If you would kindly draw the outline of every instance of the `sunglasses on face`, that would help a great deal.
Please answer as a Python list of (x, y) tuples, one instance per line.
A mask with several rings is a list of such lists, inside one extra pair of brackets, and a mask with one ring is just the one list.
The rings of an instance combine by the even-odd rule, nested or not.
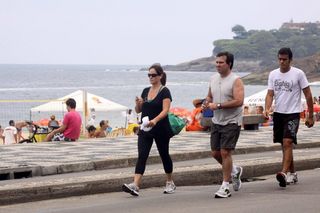
[(160, 75), (158, 74), (148, 74), (149, 79), (150, 77), (154, 77), (153, 78)]

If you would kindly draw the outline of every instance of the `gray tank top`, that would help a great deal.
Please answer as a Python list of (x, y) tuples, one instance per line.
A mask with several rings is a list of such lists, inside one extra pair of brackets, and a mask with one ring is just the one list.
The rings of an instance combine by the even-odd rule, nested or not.
[[(235, 80), (239, 78), (240, 77), (231, 72), (227, 77), (221, 78), (220, 74), (216, 74), (211, 77), (210, 85), (211, 91), (213, 98), (213, 103), (223, 103), (227, 101), (229, 101), (233, 99), (233, 87)], [(219, 109), (214, 111), (214, 116), (212, 120), (214, 124), (225, 125), (234, 123), (235, 124), (241, 125), (242, 123), (242, 108), (241, 106), (239, 107), (224, 109)]]

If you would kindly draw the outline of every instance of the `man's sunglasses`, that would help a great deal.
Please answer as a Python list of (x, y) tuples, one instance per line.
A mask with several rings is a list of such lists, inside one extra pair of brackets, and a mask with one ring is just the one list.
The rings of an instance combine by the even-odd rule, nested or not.
[(149, 79), (150, 77), (154, 77), (153, 78), (160, 75), (158, 74), (148, 74)]

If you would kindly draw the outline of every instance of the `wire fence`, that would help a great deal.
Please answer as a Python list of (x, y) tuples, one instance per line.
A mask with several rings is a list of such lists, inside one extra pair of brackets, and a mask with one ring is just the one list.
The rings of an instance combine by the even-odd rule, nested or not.
[[(14, 120), (16, 122), (24, 120), (29, 120), (41, 126), (46, 126), (49, 120), (51, 115), (55, 115), (56, 120), (62, 123), (64, 115), (67, 112), (65, 102), (61, 100), (53, 99), (55, 100), (0, 100), (0, 124), (2, 128), (8, 126), (10, 120)], [(98, 126), (101, 120), (109, 120), (110, 126), (120, 128), (126, 126), (126, 115), (123, 114), (123, 112), (95, 112), (96, 118), (95, 126)], [(50, 101), (50, 105), (46, 105), (46, 109), (37, 110), (40, 106)], [(83, 121), (85, 119), (82, 113), (83, 112), (79, 112), (81, 116)], [(61, 110), (57, 109), (61, 108)], [(90, 115), (87, 116), (90, 117)]]
[(33, 111), (32, 109), (40, 105), (50, 101), (57, 102), (57, 103), (62, 101), (60, 100), (0, 100), (0, 124), (2, 127), (7, 126), (10, 120), (18, 121), (25, 120), (30, 120), (35, 122), (39, 122), (44, 119), (49, 119), (50, 115), (54, 114), (57, 120), (62, 120), (64, 115), (66, 111), (66, 109), (61, 109), (61, 111), (53, 110), (51, 112), (49, 108), (48, 111)]

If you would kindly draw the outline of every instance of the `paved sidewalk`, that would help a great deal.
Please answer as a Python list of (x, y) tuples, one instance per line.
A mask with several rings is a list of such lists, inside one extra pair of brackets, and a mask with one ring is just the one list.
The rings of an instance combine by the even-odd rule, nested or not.
[[(77, 195), (100, 193), (119, 191), (123, 183), (132, 182), (132, 173), (136, 155), (136, 137), (122, 137), (122, 138), (81, 141), (74, 143), (58, 143), (20, 144), (5, 146), (0, 146), (1, 161), (0, 178), (7, 181), (0, 181), (0, 205), (12, 203), (27, 202), (38, 200), (72, 196)], [(174, 169), (175, 183), (180, 186), (187, 185), (220, 183), (221, 179), (221, 166), (214, 162), (210, 156), (209, 145), (209, 134), (202, 132), (186, 132), (173, 138), (171, 144), (171, 152), (174, 159)], [(273, 145), (272, 140), (272, 127), (266, 127), (256, 131), (242, 131), (237, 149), (239, 153), (253, 153), (244, 155), (235, 155), (233, 160), (244, 168), (243, 178), (248, 179), (259, 176), (273, 174), (279, 171), (282, 159), (279, 144)], [(314, 128), (308, 129), (302, 126), (299, 132), (299, 145), (295, 151), (295, 166), (298, 171), (309, 169), (318, 168), (320, 164), (319, 142), (320, 130), (318, 122)], [(162, 165), (156, 160), (148, 168), (144, 176), (143, 187), (163, 186), (164, 177)], [(158, 160), (158, 155), (154, 145), (149, 161), (153, 158)], [(30, 170), (33, 178), (17, 179)]]
[[(131, 136), (129, 137), (106, 138), (100, 139), (87, 139), (83, 141), (75, 142), (59, 142), (5, 145), (0, 146), (0, 174), (16, 171), (23, 171), (32, 167), (32, 176), (47, 175), (90, 170), (99, 169), (124, 167), (133, 165), (137, 154), (137, 136)], [(172, 139), (170, 145), (170, 152), (175, 160), (187, 160), (191, 159), (204, 158), (210, 156), (210, 147), (209, 142), (210, 134), (205, 132), (183, 132)], [(236, 149), (242, 153), (247, 153), (251, 149), (257, 151), (263, 151), (279, 149), (280, 145), (272, 143), (272, 127), (262, 127), (257, 131), (241, 131), (240, 138)], [(307, 144), (307, 147), (320, 146), (320, 132), (319, 123), (314, 127), (309, 129), (301, 125), (298, 135), (298, 142), (300, 145)], [(151, 158), (158, 155), (155, 144), (151, 151)], [(1, 177), (2, 180), (6, 179), (13, 179), (12, 174), (11, 177)], [(123, 162), (131, 158), (131, 162)]]

